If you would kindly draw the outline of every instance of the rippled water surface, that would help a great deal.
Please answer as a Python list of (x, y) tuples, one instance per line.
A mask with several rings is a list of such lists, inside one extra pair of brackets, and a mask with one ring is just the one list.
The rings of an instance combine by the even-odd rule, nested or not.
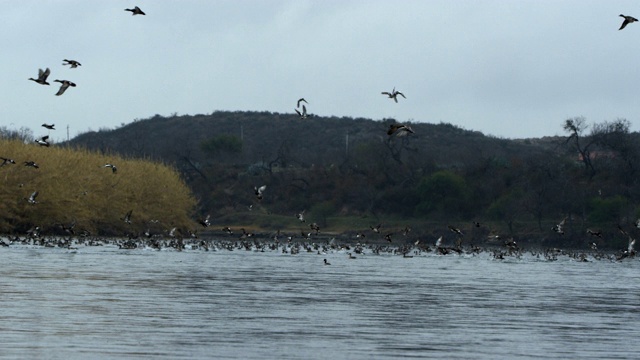
[[(182, 251), (123, 250), (106, 246), (74, 250), (18, 247), (0, 248), (2, 271), (0, 278), (0, 329), (2, 358), (41, 359), (136, 358), (181, 359), (216, 358), (332, 359), (411, 358), (594, 358), (638, 358), (640, 331), (640, 269), (638, 258), (617, 262), (608, 261), (578, 262), (567, 257), (551, 262), (532, 258), (495, 260), (490, 256), (426, 255), (411, 257), (365, 254), (351, 260), (343, 250), (321, 256), (313, 253), (290, 255), (277, 252), (231, 251)], [(323, 266), (324, 257), (332, 264)]]

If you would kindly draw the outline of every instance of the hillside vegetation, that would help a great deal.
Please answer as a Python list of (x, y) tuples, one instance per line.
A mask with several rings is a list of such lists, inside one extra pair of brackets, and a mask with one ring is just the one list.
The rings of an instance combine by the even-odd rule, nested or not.
[[(194, 224), (190, 217), (195, 205), (195, 201), (190, 191), (173, 168), (158, 162), (129, 158), (114, 154), (101, 154), (88, 150), (76, 150), (57, 146), (45, 147), (17, 140), (0, 139), (0, 157), (15, 160), (15, 165), (7, 161), (0, 169), (0, 232), (24, 234), (28, 230), (38, 225), (43, 233), (89, 233), (99, 235), (120, 235), (139, 232), (151, 227), (161, 231), (173, 227), (193, 228)], [(129, 211), (133, 211), (130, 224), (123, 220)], [(38, 194), (33, 204), (27, 200), (36, 190)], [(108, 163), (117, 165), (117, 172), (103, 165)], [(38, 164), (38, 169), (24, 164), (32, 161)]]
[[(294, 114), (216, 111), (208, 115), (154, 117), (136, 121), (117, 129), (82, 134), (65, 145), (138, 158), (148, 158), (174, 164), (197, 198), (199, 216), (210, 214), (215, 226), (257, 227), (273, 232), (277, 230), (308, 231), (309, 222), (317, 222), (323, 231), (369, 231), (369, 227), (381, 224), (385, 231), (397, 233), (406, 224), (413, 228), (412, 236), (456, 236), (448, 230), (448, 224), (460, 228), (477, 242), (491, 235), (541, 242), (550, 246), (561, 245), (585, 246), (594, 241), (600, 246), (626, 247), (627, 237), (618, 230), (618, 224), (628, 231), (639, 231), (633, 225), (639, 214), (640, 188), (638, 169), (640, 162), (639, 134), (630, 132), (627, 120), (589, 124), (581, 117), (559, 121), (558, 127), (566, 136), (513, 140), (497, 138), (444, 123), (437, 124), (408, 122), (415, 132), (403, 137), (386, 135), (394, 119), (373, 120), (357, 118), (319, 117), (301, 119)], [(262, 200), (255, 197), (254, 188), (267, 185)], [(305, 223), (296, 220), (294, 215), (304, 211), (306, 215)], [(565, 219), (562, 233), (551, 230)], [(587, 228), (601, 237), (587, 235)]]

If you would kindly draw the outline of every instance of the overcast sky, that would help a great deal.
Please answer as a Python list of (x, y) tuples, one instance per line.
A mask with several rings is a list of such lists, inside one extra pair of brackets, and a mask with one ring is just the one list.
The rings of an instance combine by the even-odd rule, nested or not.
[[(63, 1), (0, 0), (0, 41), (2, 68), (0, 75), (0, 126), (31, 128), (36, 136), (48, 133), (41, 123), (56, 123), (53, 140), (65, 140), (67, 125), (71, 137), (86, 131), (111, 128), (156, 115), (208, 114), (216, 110), (243, 110), (293, 113), (298, 97), (306, 97), (309, 112), (324, 116), (343, 116), (450, 124), (504, 138), (542, 137), (563, 134), (562, 122), (569, 117), (584, 116), (589, 123), (627, 118), (636, 132), (640, 129), (640, 21), (619, 32), (623, 14), (640, 17), (640, 4), (636, 1), (535, 0), (453, 1), (248, 0), (114, 1), (67, 0)], [(40, 85), (27, 79), (47, 67), (51, 68), (50, 86)], [(379, 93), (395, 88), (407, 96), (396, 104)], [(68, 79), (78, 85), (55, 97), (59, 85), (54, 79)], [(83, 65), (75, 70), (61, 64), (64, 58), (77, 60)], [(123, 10), (138, 5), (147, 16), (134, 16)]]

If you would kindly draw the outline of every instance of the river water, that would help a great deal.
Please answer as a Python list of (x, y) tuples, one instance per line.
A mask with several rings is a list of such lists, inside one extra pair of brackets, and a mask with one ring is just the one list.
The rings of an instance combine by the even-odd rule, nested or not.
[[(640, 267), (638, 259), (579, 262), (567, 256), (551, 262), (531, 256), (498, 260), (486, 253), (478, 255), (421, 255), (410, 258), (394, 255), (357, 254), (357, 259), (350, 259), (346, 252), (284, 254), (278, 251), (220, 251), (122, 250), (114, 246), (82, 247), (76, 250), (53, 248), (12, 246), (0, 248), (1, 275), (0, 280), (0, 358), (47, 359), (153, 358), (158, 359), (315, 359), (476, 358), (497, 359), (531, 358), (630, 359), (640, 357)], [(325, 257), (331, 266), (323, 265)]]

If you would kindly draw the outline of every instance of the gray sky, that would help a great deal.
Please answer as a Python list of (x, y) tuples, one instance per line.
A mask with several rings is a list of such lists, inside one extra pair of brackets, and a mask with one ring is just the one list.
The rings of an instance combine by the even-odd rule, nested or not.
[[(53, 140), (65, 140), (67, 124), (72, 137), (85, 131), (112, 128), (157, 114), (208, 114), (216, 110), (245, 110), (293, 113), (297, 98), (304, 97), (309, 101), (308, 112), (324, 116), (345, 116), (433, 123), (443, 122), (504, 138), (540, 137), (563, 134), (562, 123), (567, 117), (584, 116), (589, 123), (627, 118), (635, 131), (639, 131), (640, 21), (618, 31), (623, 19), (618, 14), (640, 17), (640, 4), (636, 1), (537, 0), (533, 1), (450, 1), (251, 0), (113, 1), (66, 0), (62, 1), (0, 1), (0, 38), (2, 69), (0, 73), (0, 124), (11, 128), (30, 127), (36, 136), (48, 133), (40, 124), (55, 123), (57, 130), (51, 133)], [(48, 66), (51, 70), (48, 87), (27, 80)], [(395, 87), (407, 96), (397, 104), (379, 93)], [(61, 96), (55, 96), (59, 86), (54, 79), (68, 79), (78, 84)], [(77, 60), (83, 65), (75, 70), (61, 65), (64, 58)], [(136, 17), (123, 10), (137, 5), (148, 15)]]

